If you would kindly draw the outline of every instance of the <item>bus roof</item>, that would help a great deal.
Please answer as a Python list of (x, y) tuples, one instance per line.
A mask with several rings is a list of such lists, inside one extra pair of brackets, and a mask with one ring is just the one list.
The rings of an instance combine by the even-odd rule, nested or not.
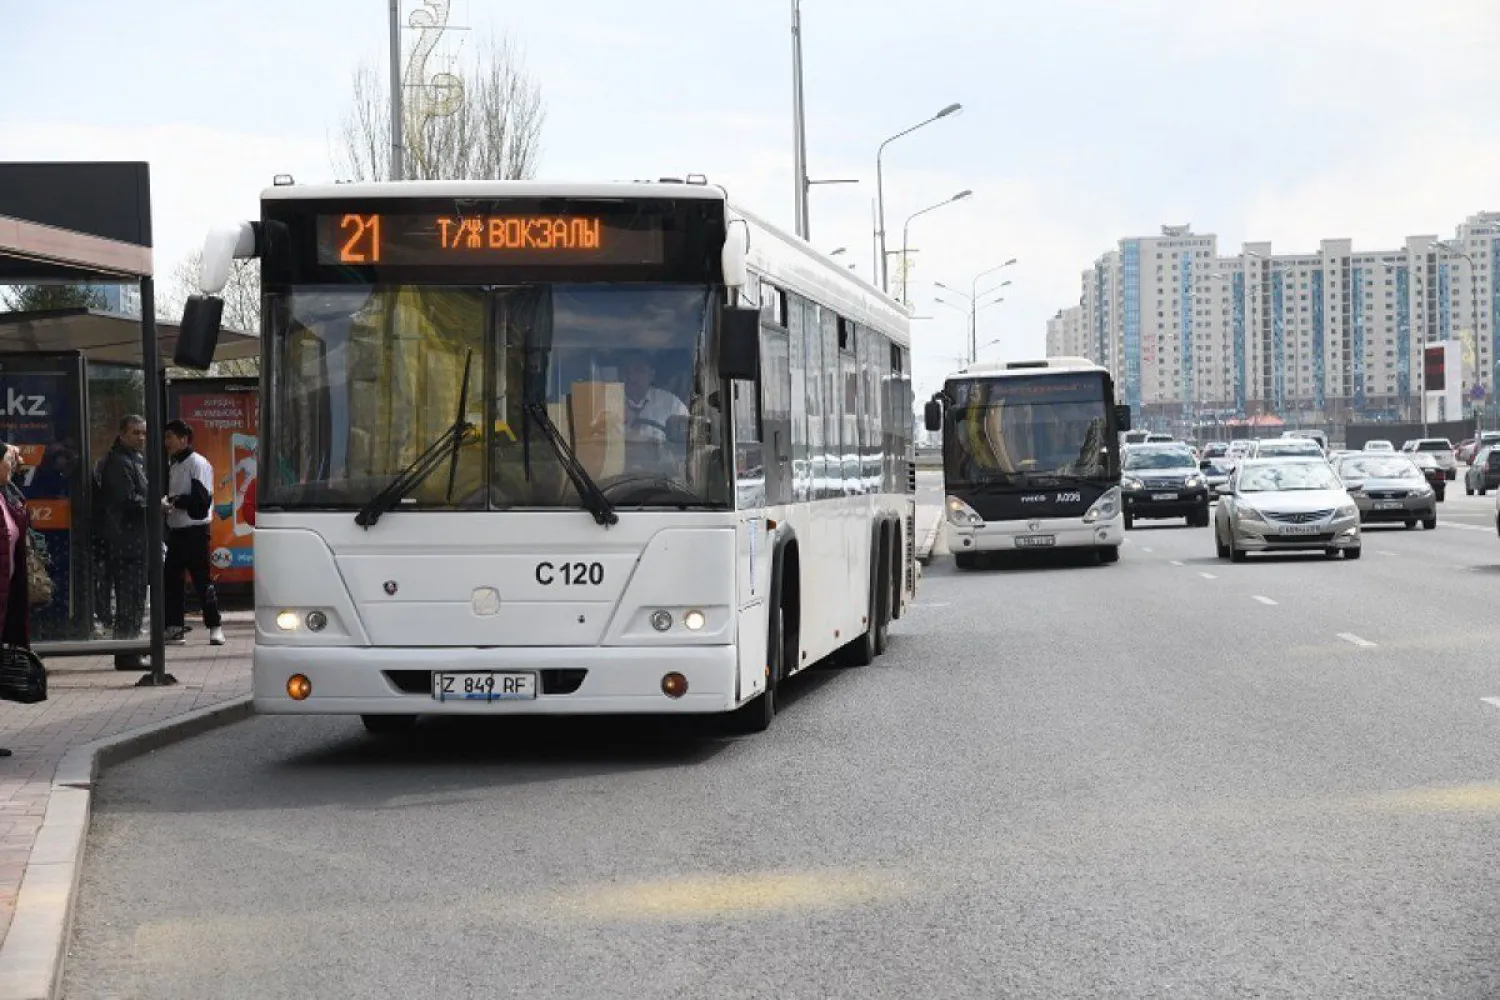
[(1062, 374), (1084, 372), (1096, 372), (1107, 373), (1107, 369), (1084, 358), (1063, 356), (1049, 358), (1000, 362), (982, 362), (970, 365), (948, 376), (949, 380), (958, 379), (1019, 377), (1040, 374)]
[(647, 198), (694, 199), (726, 201), (727, 197), (723, 187), (705, 184), (638, 182), (612, 182), (566, 183), (525, 180), (426, 180), (422, 181), (372, 182), (309, 185), (287, 184), (265, 188), (260, 195), (263, 200), (312, 200), (358, 198), (445, 198), (526, 197), (600, 198)]

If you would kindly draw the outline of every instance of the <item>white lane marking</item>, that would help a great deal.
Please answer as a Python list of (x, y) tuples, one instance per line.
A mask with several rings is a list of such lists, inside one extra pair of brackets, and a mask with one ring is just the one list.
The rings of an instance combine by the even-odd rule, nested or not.
[(1377, 646), (1377, 643), (1362, 638), (1352, 633), (1338, 633), (1337, 637), (1357, 646), (1363, 648), (1372, 648)]
[(1181, 567), (1185, 565), (1183, 561), (1177, 560), (1171, 560), (1170, 564), (1174, 566)]
[(1197, 575), (1207, 580), (1214, 580), (1218, 578), (1216, 575), (1209, 573), (1205, 572), (1201, 572)]
[(1253, 599), (1263, 604), (1273, 606), (1278, 604), (1278, 602), (1271, 598), (1263, 595), (1253, 595)]
[(1142, 551), (1149, 553), (1155, 551), (1151, 547), (1142, 546)]
[(1484, 697), (1479, 700), (1496, 708), (1500, 708), (1500, 697)]
[(1439, 528), (1447, 528), (1461, 530), (1487, 532), (1492, 531), (1491, 527), (1457, 523), (1450, 521), (1444, 521), (1439, 523)]
[(1376, 554), (1381, 556), (1385, 556), (1389, 557), (1398, 555), (1397, 553), (1389, 551), (1381, 550), (1377, 550)]

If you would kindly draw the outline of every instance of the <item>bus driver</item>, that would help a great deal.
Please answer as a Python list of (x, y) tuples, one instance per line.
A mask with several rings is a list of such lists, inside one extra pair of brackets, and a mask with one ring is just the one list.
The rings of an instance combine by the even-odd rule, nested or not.
[(624, 437), (629, 458), (627, 465), (635, 470), (656, 465), (667, 455), (668, 425), (673, 418), (687, 418), (690, 412), (679, 398), (667, 390), (654, 386), (655, 368), (650, 355), (644, 351), (631, 350), (620, 359), (619, 368), (624, 387), (625, 417)]

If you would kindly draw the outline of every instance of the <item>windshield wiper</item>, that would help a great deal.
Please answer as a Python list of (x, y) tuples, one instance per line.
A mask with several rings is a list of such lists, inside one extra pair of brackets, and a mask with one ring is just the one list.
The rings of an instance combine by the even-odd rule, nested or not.
[(475, 428), (466, 418), (469, 381), (473, 352), (469, 351), (466, 361), (455, 421), (448, 429), (415, 459), (400, 471), (392, 482), (379, 492), (356, 514), (355, 522), (367, 530), (437, 469), (451, 450), (452, 460), (447, 494), (450, 504), (460, 449)]
[(577, 458), (546, 410), (545, 404), (540, 402), (526, 403), (525, 410), (542, 429), (570, 480), (579, 494), (581, 503), (598, 524), (606, 527), (618, 523), (619, 518), (610, 502)]

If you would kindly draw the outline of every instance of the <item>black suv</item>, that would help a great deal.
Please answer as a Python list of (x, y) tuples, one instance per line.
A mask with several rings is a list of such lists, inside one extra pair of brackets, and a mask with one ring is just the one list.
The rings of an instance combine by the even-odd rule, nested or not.
[(1210, 498), (1209, 489), (1192, 451), (1182, 444), (1144, 444), (1128, 446), (1124, 454), (1122, 484), (1124, 503), (1124, 526), (1129, 530), (1136, 519), (1184, 518), (1189, 526), (1207, 527), (1209, 523)]

